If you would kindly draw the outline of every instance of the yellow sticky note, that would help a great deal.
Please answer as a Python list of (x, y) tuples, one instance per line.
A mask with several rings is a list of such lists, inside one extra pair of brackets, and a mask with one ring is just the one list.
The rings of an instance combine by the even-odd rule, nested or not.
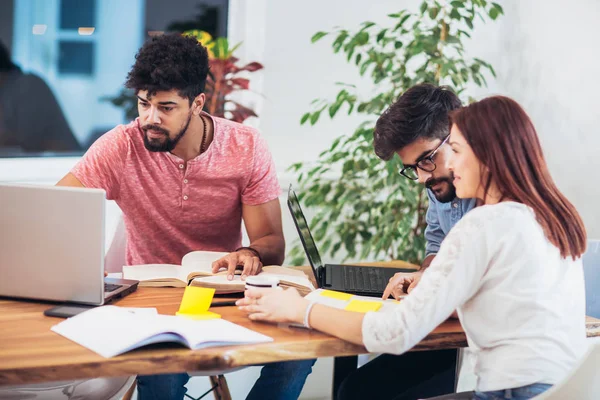
[(328, 290), (323, 290), (319, 295), (345, 301), (350, 299), (353, 295), (351, 294), (336, 291)]
[(176, 312), (176, 315), (196, 320), (205, 320), (216, 319), (221, 318), (221, 315), (213, 312), (207, 311), (194, 314), (183, 313), (181, 312)]
[(179, 310), (175, 315), (198, 319), (209, 319), (220, 318), (221, 315), (208, 311), (216, 289), (191, 286), (186, 286)]
[(345, 307), (345, 310), (358, 312), (365, 313), (371, 311), (378, 311), (382, 307), (382, 303), (375, 302), (371, 301), (353, 300)]

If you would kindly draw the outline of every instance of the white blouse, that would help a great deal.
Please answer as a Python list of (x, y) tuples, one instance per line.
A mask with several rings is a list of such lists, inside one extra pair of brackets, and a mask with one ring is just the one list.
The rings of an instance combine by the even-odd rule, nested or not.
[(400, 354), (413, 347), (457, 309), (459, 318), (466, 333), (469, 345), (476, 357), (477, 390), (486, 391), (513, 388), (535, 383), (555, 384), (563, 379), (574, 367), (586, 349), (585, 314), (585, 291), (581, 259), (561, 258), (559, 250), (548, 241), (532, 210), (523, 204), (512, 202), (476, 207), (459, 221), (443, 241), (439, 252), (415, 289), (399, 305), (384, 313), (367, 313), (363, 321), (362, 330), (364, 344), (369, 351)]

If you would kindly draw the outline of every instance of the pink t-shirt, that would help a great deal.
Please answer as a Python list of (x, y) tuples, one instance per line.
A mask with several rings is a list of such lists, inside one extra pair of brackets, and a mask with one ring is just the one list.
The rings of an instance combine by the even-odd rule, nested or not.
[(144, 146), (143, 135), (137, 119), (128, 125), (120, 125), (105, 134), (94, 143), (71, 172), (85, 187), (105, 189), (108, 200), (115, 200), (123, 212), (127, 238), (126, 261), (128, 265), (151, 263), (179, 264), (186, 253), (195, 250), (219, 251), (230, 252), (241, 246), (242, 204), (259, 205), (277, 198), (281, 192), (273, 161), (265, 141), (255, 129), (224, 119), (212, 117), (214, 125), (214, 140), (204, 153), (186, 163), (182, 159), (167, 152), (150, 152)]

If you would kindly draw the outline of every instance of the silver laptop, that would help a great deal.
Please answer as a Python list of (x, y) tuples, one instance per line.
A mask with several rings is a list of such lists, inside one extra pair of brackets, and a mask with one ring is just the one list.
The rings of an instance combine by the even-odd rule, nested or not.
[(138, 281), (104, 278), (105, 190), (46, 186), (12, 185), (0, 184), (0, 296), (95, 305), (101, 305), (132, 292), (136, 290)]

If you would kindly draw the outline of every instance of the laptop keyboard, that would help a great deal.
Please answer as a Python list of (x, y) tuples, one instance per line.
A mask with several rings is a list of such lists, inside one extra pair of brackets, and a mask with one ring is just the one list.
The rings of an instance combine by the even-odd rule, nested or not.
[(369, 267), (345, 267), (341, 269), (345, 287), (348, 290), (354, 291), (375, 292), (383, 293), (385, 289), (386, 284), (380, 269)]
[(104, 285), (104, 289), (105, 293), (112, 292), (122, 287), (122, 285), (110, 284), (105, 282)]

